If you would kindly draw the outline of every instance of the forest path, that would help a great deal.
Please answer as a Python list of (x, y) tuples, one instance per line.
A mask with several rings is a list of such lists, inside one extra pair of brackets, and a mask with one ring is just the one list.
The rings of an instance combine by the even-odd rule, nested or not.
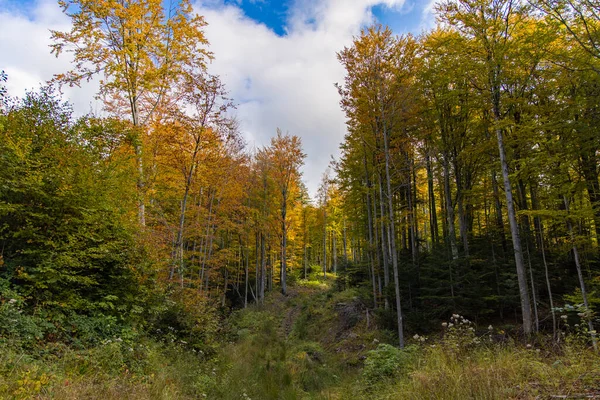
[(339, 304), (352, 302), (352, 298), (346, 299), (340, 298), (340, 292), (334, 289), (335, 280), (330, 278), (326, 280), (301, 281), (289, 287), (287, 296), (273, 292), (268, 295), (263, 306), (253, 306), (238, 312), (232, 330), (236, 331), (237, 339), (222, 349), (217, 356), (219, 363), (215, 369), (216, 389), (209, 398), (226, 399), (259, 399), (263, 400), (296, 399), (331, 399), (362, 398), (356, 396), (346, 397), (342, 389), (347, 381), (356, 381), (357, 366), (363, 358), (365, 344), (348, 344), (349, 340), (355, 342), (360, 335), (352, 332), (343, 316), (339, 316)]

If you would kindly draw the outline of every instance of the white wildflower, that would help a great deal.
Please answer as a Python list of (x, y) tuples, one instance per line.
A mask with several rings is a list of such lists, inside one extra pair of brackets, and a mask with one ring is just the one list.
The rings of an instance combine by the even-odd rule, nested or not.
[(444, 328), (448, 327), (448, 323), (447, 322), (443, 322), (442, 325), (443, 329)]
[(493, 326), (490, 324), (488, 327), (488, 331), (492, 331), (493, 330)]

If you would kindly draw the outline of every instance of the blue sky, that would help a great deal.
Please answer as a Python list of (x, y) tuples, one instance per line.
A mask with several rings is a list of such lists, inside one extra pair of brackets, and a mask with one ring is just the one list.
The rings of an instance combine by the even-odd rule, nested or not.
[[(301, 137), (307, 158), (304, 168), (304, 178), (311, 194), (315, 194), (323, 173), (331, 160), (339, 155), (339, 146), (346, 132), (345, 117), (339, 106), (339, 95), (333, 84), (343, 81), (345, 73), (335, 54), (349, 45), (362, 27), (377, 22), (388, 25), (398, 34), (409, 32), (418, 34), (433, 21), (426, 11), (430, 6), (430, 0), (191, 0), (195, 9), (208, 23), (205, 33), (215, 58), (209, 66), (210, 72), (220, 76), (237, 105), (235, 113), (248, 146), (253, 149), (267, 144), (278, 128)], [(50, 30), (70, 30), (70, 21), (62, 12), (56, 0), (0, 0), (0, 68), (7, 71), (9, 95), (21, 97), (26, 90), (34, 90), (57, 74), (69, 70), (71, 65), (67, 54), (57, 59), (50, 53)], [(97, 80), (78, 88), (65, 88), (64, 97), (73, 104), (76, 113), (102, 112), (102, 103), (94, 99), (99, 87)]]
[[(286, 36), (288, 19), (291, 13), (291, 8), (294, 4), (294, 0), (223, 0), (224, 5), (232, 5), (240, 8), (248, 18), (266, 25), (271, 30), (280, 36)], [(387, 25), (395, 32), (399, 34), (410, 32), (416, 34), (420, 33), (423, 27), (423, 13), (428, 4), (428, 1), (418, 0), (407, 0), (401, 7), (390, 7), (384, 4), (378, 4), (370, 8), (376, 22)], [(221, 3), (215, 3), (216, 6), (221, 6)]]

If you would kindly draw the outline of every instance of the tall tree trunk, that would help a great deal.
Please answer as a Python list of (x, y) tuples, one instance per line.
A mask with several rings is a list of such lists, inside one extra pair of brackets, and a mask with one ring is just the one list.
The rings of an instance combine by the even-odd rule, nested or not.
[[(202, 260), (200, 277), (200, 281), (203, 282), (205, 273), (205, 269), (207, 260), (209, 241), (209, 239), (212, 247), (212, 238), (213, 237), (209, 238), (210, 232), (210, 228), (212, 224), (212, 216), (214, 197), (214, 192), (212, 192), (210, 196), (209, 208), (208, 213), (206, 226), (206, 230), (204, 242), (203, 256)], [(202, 283), (199, 288), (202, 289)]]
[(326, 204), (324, 206), (324, 224), (323, 229), (324, 227), (323, 236), (323, 274), (324, 278), (326, 278), (327, 266), (327, 212), (325, 208)]
[(333, 264), (333, 273), (336, 274), (337, 274), (337, 257), (336, 234), (335, 230), (332, 230), (332, 244)]
[(448, 155), (444, 153), (443, 158), (444, 180), (444, 187), (446, 212), (447, 218), (448, 234), (448, 238), (451, 250), (453, 260), (457, 260), (459, 256), (458, 253), (458, 247), (456, 242), (456, 238), (454, 218), (454, 207), (452, 199), (451, 189), (450, 184), (450, 170), (449, 166)]
[[(583, 275), (578, 248), (576, 244), (574, 231), (570, 217), (567, 217), (567, 225), (572, 245), (572, 249), (576, 266), (581, 292), (585, 310), (585, 318), (587, 321), (588, 327), (591, 334), (592, 342), (595, 351), (598, 351), (596, 336), (590, 312), (591, 312), (589, 305), (586, 287)], [(566, 211), (569, 213), (569, 203), (566, 196), (563, 196)]]
[(138, 221), (143, 228), (146, 224), (145, 211), (145, 181), (143, 164), (143, 128), (140, 124), (138, 106), (136, 98), (138, 94), (134, 91), (132, 94), (130, 102), (133, 126), (137, 134), (137, 140), (134, 145), (134, 150), (136, 158), (137, 172), (138, 173), (137, 180), (138, 211)]
[(388, 207), (389, 225), (391, 233), (389, 239), (391, 249), (392, 265), (394, 273), (394, 280), (396, 299), (397, 319), (398, 337), (400, 349), (404, 347), (403, 317), (401, 303), (399, 278), (398, 257), (396, 248), (394, 208), (393, 209), (391, 182), (390, 171), (390, 162), (389, 141), (387, 129), (384, 124), (383, 131), (383, 135), (385, 159), (385, 167)]
[(545, 277), (550, 307), (552, 319), (553, 340), (557, 341), (557, 326), (556, 313), (554, 307), (551, 283), (550, 279), (548, 266), (546, 258), (544, 241), (543, 228), (541, 221), (540, 220), (538, 227), (539, 231), (540, 243), (540, 249), (542, 256), (543, 263), (545, 272)]
[(255, 252), (256, 258), (255, 273), (255, 277), (256, 297), (255, 299), (258, 304), (260, 298), (260, 278), (261, 274), (260, 251), (260, 236), (258, 230), (256, 230), (255, 235)]
[(505, 255), (508, 250), (504, 227), (504, 223), (502, 211), (502, 207), (500, 198), (499, 189), (497, 178), (495, 169), (492, 172), (492, 188), (494, 196), (494, 200), (495, 212), (497, 231), (499, 236), (500, 236), (503, 253)]
[[(518, 223), (516, 217), (512, 191), (504, 143), (504, 135), (501, 128), (496, 128), (496, 133), (502, 172), (504, 183), (508, 214), (511, 232), (518, 282), (521, 305), (523, 324), (523, 328), (526, 335), (530, 335), (533, 330), (532, 323), (531, 306), (529, 297), (526, 272), (524, 262)], [(499, 106), (495, 113), (497, 124), (500, 120)]]
[(260, 235), (261, 255), (261, 266), (259, 296), (259, 302), (264, 303), (265, 294), (266, 278), (266, 265), (267, 261), (266, 254), (266, 249), (265, 236), (261, 231)]
[(282, 294), (285, 295), (287, 294), (286, 276), (287, 276), (287, 265), (286, 261), (287, 253), (287, 226), (286, 222), (287, 212), (287, 192), (282, 192), (282, 205), (281, 210), (282, 226), (281, 259), (280, 263), (281, 273), (281, 286)]
[(373, 234), (373, 219), (371, 207), (371, 198), (370, 181), (367, 177), (367, 187), (366, 200), (368, 232), (368, 238), (369, 242), (368, 255), (372, 278), (373, 302), (375, 308), (377, 308), (377, 299), (375, 269), (375, 250)]
[(463, 246), (464, 256), (468, 258), (469, 254), (468, 231), (464, 205), (463, 186), (463, 181), (459, 167), (458, 162), (455, 155), (454, 164), (455, 176), (455, 180), (457, 188), (457, 206), (459, 229), (461, 239)]
[(390, 232), (386, 227), (385, 221), (386, 217), (385, 202), (381, 174), (378, 174), (379, 192), (380, 219), (381, 241), (382, 261), (383, 265), (384, 285), (384, 308), (389, 309), (389, 300), (387, 294), (387, 289), (389, 285), (389, 259), (390, 255), (389, 250), (389, 235), (385, 234)]
[(534, 315), (534, 324), (535, 332), (538, 333), (539, 331), (539, 318), (537, 304), (537, 300), (536, 293), (534, 276), (533, 269), (531, 261), (531, 255), (529, 249), (529, 245), (528, 243), (526, 249), (527, 253), (528, 263), (530, 279), (531, 287), (532, 300)]
[(438, 229), (437, 213), (435, 197), (434, 184), (434, 179), (432, 171), (430, 155), (430, 150), (427, 150), (426, 155), (426, 166), (428, 185), (429, 209), (430, 224), (431, 238), (434, 249), (438, 243), (439, 234)]
[[(195, 147), (193, 152), (189, 170), (186, 175), (184, 193), (183, 197), (181, 201), (181, 206), (179, 220), (176, 243), (175, 244), (176, 248), (175, 252), (176, 256), (168, 278), (172, 281), (176, 265), (179, 267), (180, 275), (183, 276), (184, 260), (183, 238), (185, 222), (185, 216), (187, 208), (187, 203), (195, 169), (196, 160), (200, 147), (200, 141), (196, 139)], [(183, 278), (181, 282), (183, 288)]]
[(344, 262), (346, 266), (348, 262), (347, 247), (347, 239), (346, 220), (344, 216), (343, 223), (343, 242)]
[(308, 262), (307, 253), (307, 217), (306, 212), (307, 214), (306, 206), (303, 211), (303, 257), (304, 277), (305, 281), (307, 278), (307, 266)]
[(249, 249), (247, 249), (245, 253), (245, 255), (242, 251), (243, 259), (245, 262), (245, 282), (244, 301), (244, 308), (247, 308), (248, 302), (248, 297), (249, 277)]
[[(412, 185), (413, 181), (410, 177), (413, 174), (409, 174), (409, 181), (407, 187), (408, 215), (408, 225), (410, 241), (411, 257), (413, 265), (417, 265), (417, 242), (418, 240), (416, 230), (416, 213), (415, 206), (413, 200), (413, 190)], [(410, 167), (411, 172), (412, 170), (412, 160), (408, 160), (408, 153), (406, 157)]]

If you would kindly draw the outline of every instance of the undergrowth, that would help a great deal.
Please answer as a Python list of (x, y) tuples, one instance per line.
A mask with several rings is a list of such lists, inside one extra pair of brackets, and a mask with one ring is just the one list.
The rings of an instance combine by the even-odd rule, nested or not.
[[(262, 304), (234, 312), (227, 320), (227, 324), (213, 340), (221, 346), (208, 347), (186, 342), (174, 332), (153, 337), (125, 330), (96, 335), (96, 340), (36, 343), (36, 326), (24, 324), (23, 330), (31, 331), (31, 339), (24, 341), (8, 334), (0, 345), (0, 398), (15, 399), (232, 399), (254, 400), (333, 399), (530, 399), (600, 397), (600, 357), (580, 335), (567, 332), (558, 346), (542, 336), (531, 339), (530, 346), (491, 327), (479, 327), (464, 317), (456, 315), (442, 325), (442, 335), (430, 338), (415, 333), (404, 350), (392, 345), (394, 334), (381, 328), (375, 316), (367, 318), (368, 304), (360, 288), (341, 290), (333, 284), (333, 278), (311, 277), (307, 280), (299, 280), (286, 297), (272, 292)], [(163, 318), (168, 332), (175, 318)], [(88, 332), (101, 332), (96, 326)]]

